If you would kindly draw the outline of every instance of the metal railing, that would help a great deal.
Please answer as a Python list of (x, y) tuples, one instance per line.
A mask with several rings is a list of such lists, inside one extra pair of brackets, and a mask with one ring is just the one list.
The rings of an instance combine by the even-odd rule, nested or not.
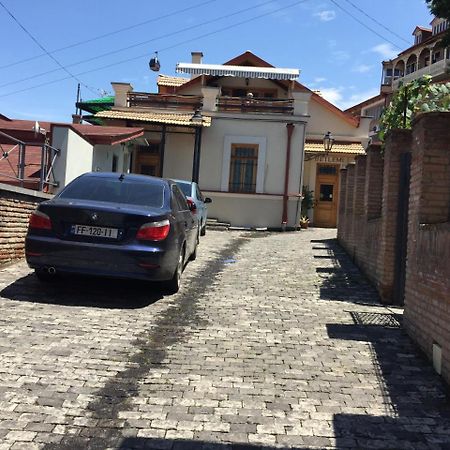
[(247, 113), (271, 113), (292, 115), (294, 112), (294, 101), (291, 99), (266, 99), (242, 97), (220, 97), (217, 104), (219, 111)]
[(149, 107), (165, 109), (183, 110), (194, 111), (202, 107), (202, 97), (198, 96), (188, 95), (164, 94), (155, 94), (135, 92), (131, 92), (127, 94), (128, 106), (131, 107)]
[[(1, 136), (11, 142), (12, 147), (7, 150), (4, 149), (3, 144), (0, 143), (0, 177), (11, 179), (16, 181), (19, 186), (24, 187), (25, 183), (36, 182), (36, 180), (26, 176), (25, 171), (27, 165), (26, 161), (27, 147), (40, 147), (41, 151), (39, 180), (38, 185), (39, 191), (43, 191), (50, 186), (58, 186), (59, 184), (54, 175), (54, 166), (56, 159), (60, 153), (60, 150), (48, 144), (24, 142), (13, 137), (5, 133), (0, 131)], [(2, 169), (2, 164), (8, 164), (13, 174), (5, 173)], [(17, 153), (17, 163), (13, 164), (10, 158)]]

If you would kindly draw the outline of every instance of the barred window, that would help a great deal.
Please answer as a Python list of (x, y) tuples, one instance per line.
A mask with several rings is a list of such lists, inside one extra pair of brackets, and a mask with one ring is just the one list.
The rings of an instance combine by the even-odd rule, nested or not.
[(232, 144), (231, 149), (230, 167), (229, 188), (229, 192), (255, 193), (256, 191), (257, 163), (258, 165), (258, 152), (259, 148), (258, 144)]

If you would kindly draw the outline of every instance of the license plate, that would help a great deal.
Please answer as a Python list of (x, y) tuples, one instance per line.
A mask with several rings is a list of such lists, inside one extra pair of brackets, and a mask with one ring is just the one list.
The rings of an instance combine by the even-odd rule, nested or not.
[(118, 235), (118, 229), (112, 228), (94, 226), (82, 225), (72, 225), (71, 229), (71, 233), (75, 235), (87, 236), (94, 237), (100, 237), (104, 238), (117, 239)]

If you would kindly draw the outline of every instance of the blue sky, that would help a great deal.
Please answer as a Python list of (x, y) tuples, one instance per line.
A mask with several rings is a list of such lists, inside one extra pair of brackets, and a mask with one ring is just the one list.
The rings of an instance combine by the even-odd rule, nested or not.
[(30, 2), (23, 0), (0, 0), (3, 4), (28, 31), (59, 63), (50, 58), (26, 33), (0, 5), (0, 41), (2, 45), (2, 57), (0, 65), (0, 113), (12, 118), (70, 122), (75, 109), (77, 81), (61, 68), (58, 63), (82, 82), (82, 99), (91, 99), (112, 92), (111, 81), (130, 82), (136, 91), (156, 92), (156, 74), (148, 69), (148, 59), (158, 50), (162, 74), (175, 75), (176, 62), (190, 62), (190, 51), (203, 51), (205, 63), (219, 64), (249, 50), (275, 66), (301, 69), (300, 82), (312, 89), (319, 89), (327, 99), (343, 109), (378, 93), (381, 76), (381, 61), (395, 55), (413, 43), (412, 32), (416, 25), (428, 26), (431, 18), (424, 0), (249, 0), (245, 2), (234, 0), (167, 0), (163, 2), (129, 0), (125, 2), (114, 0), (92, 1), (80, 0), (76, 2), (45, 0)]

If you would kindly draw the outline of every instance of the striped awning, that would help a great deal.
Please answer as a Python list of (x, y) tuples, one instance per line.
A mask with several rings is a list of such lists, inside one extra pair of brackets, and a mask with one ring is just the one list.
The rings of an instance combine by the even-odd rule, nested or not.
[(278, 68), (253, 67), (249, 66), (220, 65), (210, 64), (187, 63), (178, 63), (175, 70), (180, 73), (184, 73), (196, 75), (224, 76), (246, 78), (257, 78), (281, 80), (294, 80), (298, 78), (300, 72), (298, 69)]

